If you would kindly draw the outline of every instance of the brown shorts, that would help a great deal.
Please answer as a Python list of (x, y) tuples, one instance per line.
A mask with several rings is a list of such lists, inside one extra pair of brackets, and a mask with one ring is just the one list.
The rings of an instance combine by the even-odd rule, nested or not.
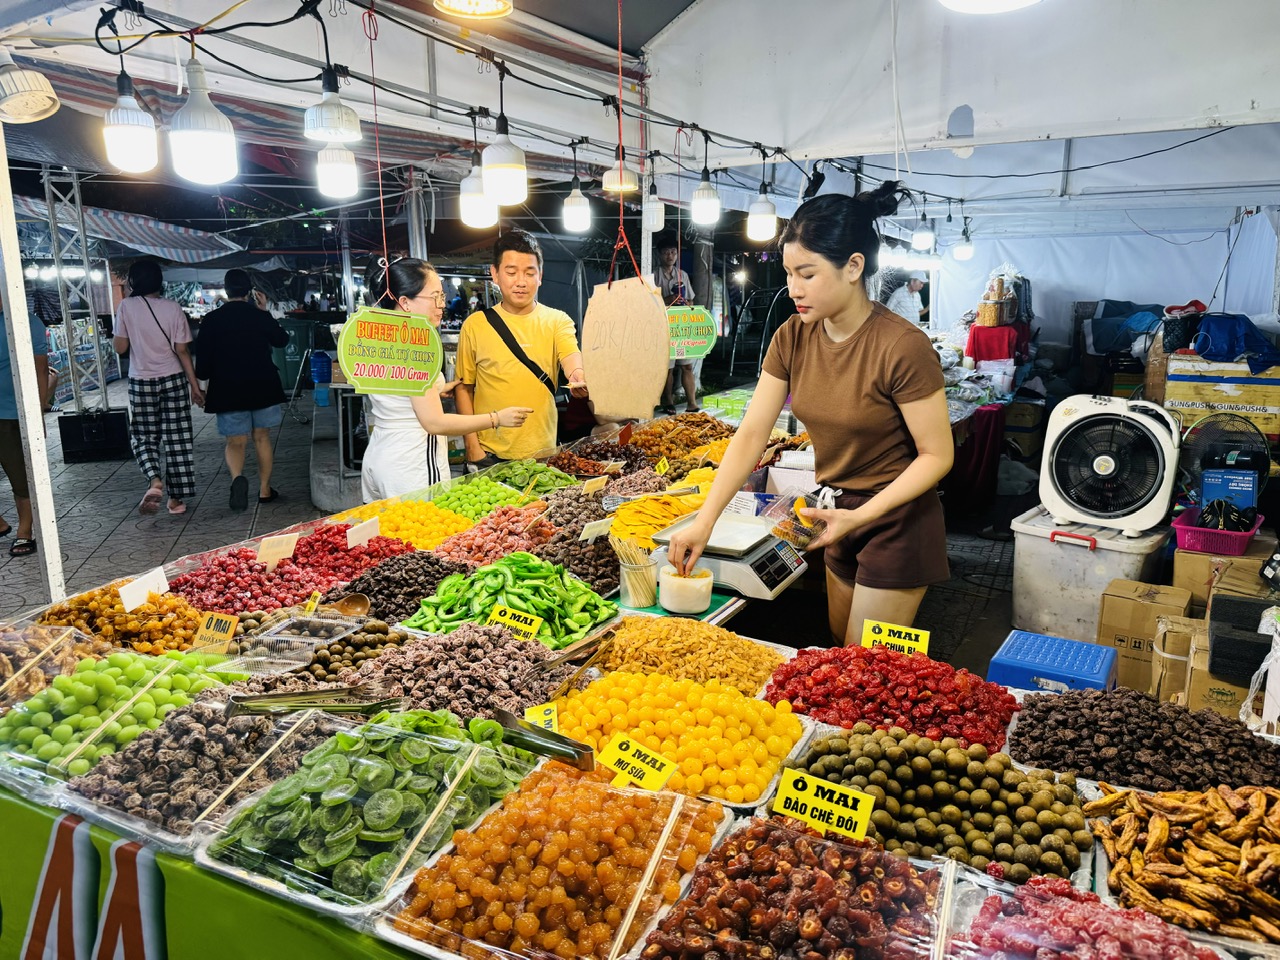
[(8, 477), (15, 498), (27, 499), (30, 495), (19, 420), (0, 419), (0, 467)]
[[(944, 516), (937, 491), (930, 491), (917, 500), (892, 510), (869, 526), (855, 532), (825, 549), (826, 567), (843, 582), (879, 589), (912, 589), (943, 582), (949, 579)], [(854, 509), (872, 499), (869, 495), (843, 494), (836, 497), (836, 507), (843, 509)]]

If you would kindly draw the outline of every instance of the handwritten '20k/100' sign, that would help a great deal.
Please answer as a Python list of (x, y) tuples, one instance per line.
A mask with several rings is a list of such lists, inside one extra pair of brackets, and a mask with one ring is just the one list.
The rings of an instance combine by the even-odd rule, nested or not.
[(422, 396), (439, 375), (443, 365), (443, 347), (435, 327), (427, 317), (403, 312), (363, 307), (346, 322), (338, 338), (338, 360), (344, 375), (359, 393), (411, 396)]

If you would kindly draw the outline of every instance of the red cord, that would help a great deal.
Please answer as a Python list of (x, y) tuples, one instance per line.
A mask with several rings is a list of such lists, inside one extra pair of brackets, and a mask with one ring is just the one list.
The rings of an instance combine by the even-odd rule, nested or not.
[(385, 296), (390, 297), (388, 269), (390, 259), (388, 247), (380, 149), (376, 73), (375, 69), (374, 44), (378, 37), (379, 29), (373, 0), (371, 0), (369, 7), (361, 16), (365, 35), (369, 41), (370, 74), (373, 81), (372, 92), (373, 121), (375, 140), (376, 169), (383, 251)]
[[(628, 254), (637, 277), (641, 277), (641, 271), (625, 233), (624, 224), (625, 207), (624, 202), (624, 193), (619, 191), (619, 202), (618, 238), (615, 243), (608, 276), (608, 287), (611, 288), (618, 252), (625, 248)], [(622, 9), (622, 0), (618, 0), (618, 43), (617, 47), (618, 61), (618, 95), (616, 109), (618, 120), (619, 163), (621, 167), (623, 153), (622, 146), (623, 136), (622, 111), (623, 89)]]

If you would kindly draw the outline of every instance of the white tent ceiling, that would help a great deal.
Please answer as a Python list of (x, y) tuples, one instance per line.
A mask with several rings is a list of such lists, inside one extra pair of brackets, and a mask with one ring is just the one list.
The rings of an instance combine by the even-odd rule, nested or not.
[[(1048, 0), (1023, 11), (992, 17), (955, 15), (933, 0), (896, 0), (883, 0), (695, 0), (624, 0), (624, 45), (645, 42), (642, 60), (624, 56), (627, 75), (649, 74), (643, 89), (627, 80), (623, 100), (717, 133), (710, 166), (730, 168), (720, 182), (728, 207), (746, 208), (760, 178), (759, 155), (731, 138), (781, 147), (808, 169), (815, 158), (863, 158), (868, 179), (900, 175), (915, 189), (963, 200), (977, 235), (1011, 235), (1222, 230), (1241, 207), (1280, 203), (1280, 178), (1272, 172), (1280, 138), (1280, 88), (1268, 37), (1280, 36), (1280, 3), (1266, 0)], [(483, 105), (497, 112), (497, 75), (471, 55), (481, 47), (505, 59), (516, 73), (584, 100), (508, 80), (505, 108), (538, 173), (566, 180), (567, 140), (578, 135), (593, 139), (585, 154), (597, 166), (607, 162), (617, 138), (617, 123), (597, 99), (616, 92), (616, 53), (603, 43), (605, 20), (593, 14), (590, 37), (573, 30), (575, 4), (543, 2), (493, 27), (466, 26), (430, 15), (430, 0), (383, 1), (373, 63), (356, 2), (323, 4), (333, 60), (389, 87), (377, 97), (384, 162), (413, 162), (454, 181), (464, 173), (470, 122), (444, 111)], [(44, 66), (71, 108), (100, 114), (114, 98), (115, 59), (84, 39), (92, 37), (102, 4), (96, 0), (0, 0), (0, 33), (19, 55)], [(202, 56), (217, 100), (230, 105), (246, 139), (302, 147), (299, 112), (318, 98), (318, 85), (260, 81)], [(212, 50), (266, 77), (310, 75), (324, 58), (320, 30), (313, 19), (203, 40)], [(125, 57), (130, 74), (155, 91), (158, 110), (166, 120), (177, 103), (185, 43), (167, 38), (146, 43)], [(182, 30), (224, 11), (228, 0), (157, 0), (146, 9)], [(792, 209), (804, 181), (794, 166), (780, 159), (770, 169), (784, 215)], [(297, 9), (292, 0), (253, 0), (227, 18), (274, 19)], [(357, 81), (341, 91), (368, 124), (374, 115), (372, 87)], [(661, 195), (688, 200), (696, 175), (662, 177)], [(647, 147), (673, 153), (675, 130), (651, 123)], [(955, 108), (972, 108), (972, 132), (947, 137)], [(632, 155), (641, 147), (640, 123), (628, 117), (623, 136)], [(680, 147), (685, 164), (701, 168), (701, 137)], [(827, 189), (849, 189), (852, 180), (828, 167)], [(976, 145), (972, 158), (959, 159), (948, 147)], [(371, 160), (377, 147), (368, 135), (357, 152)], [(1235, 128), (1188, 146), (1177, 146), (1221, 127)], [(679, 13), (654, 36), (655, 19)], [(929, 213), (945, 216), (945, 203), (930, 202)], [(1142, 160), (1115, 161), (1176, 146)], [(407, 92), (441, 109), (394, 95)], [(909, 152), (892, 152), (899, 136)], [(957, 217), (944, 239), (959, 234)]]

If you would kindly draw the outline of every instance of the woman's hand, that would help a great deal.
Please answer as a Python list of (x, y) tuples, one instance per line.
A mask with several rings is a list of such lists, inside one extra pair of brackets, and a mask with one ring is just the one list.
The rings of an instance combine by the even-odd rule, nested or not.
[(839, 541), (844, 537), (861, 529), (867, 525), (868, 519), (857, 510), (801, 508), (798, 513), (806, 520), (826, 522), (826, 529), (807, 546), (806, 550), (813, 550), (828, 546)]
[(438, 392), (441, 398), (453, 397), (455, 389), (461, 381), (459, 379), (445, 383)]
[(205, 395), (198, 383), (191, 383), (190, 387), (192, 402), (199, 407), (203, 408), (205, 404)]
[(521, 427), (533, 411), (532, 408), (512, 406), (497, 411), (498, 425), (502, 427)]
[(704, 522), (700, 519), (695, 521), (673, 535), (670, 541), (667, 553), (668, 561), (679, 574), (686, 576), (690, 574), (703, 553), (711, 535), (713, 524)]

